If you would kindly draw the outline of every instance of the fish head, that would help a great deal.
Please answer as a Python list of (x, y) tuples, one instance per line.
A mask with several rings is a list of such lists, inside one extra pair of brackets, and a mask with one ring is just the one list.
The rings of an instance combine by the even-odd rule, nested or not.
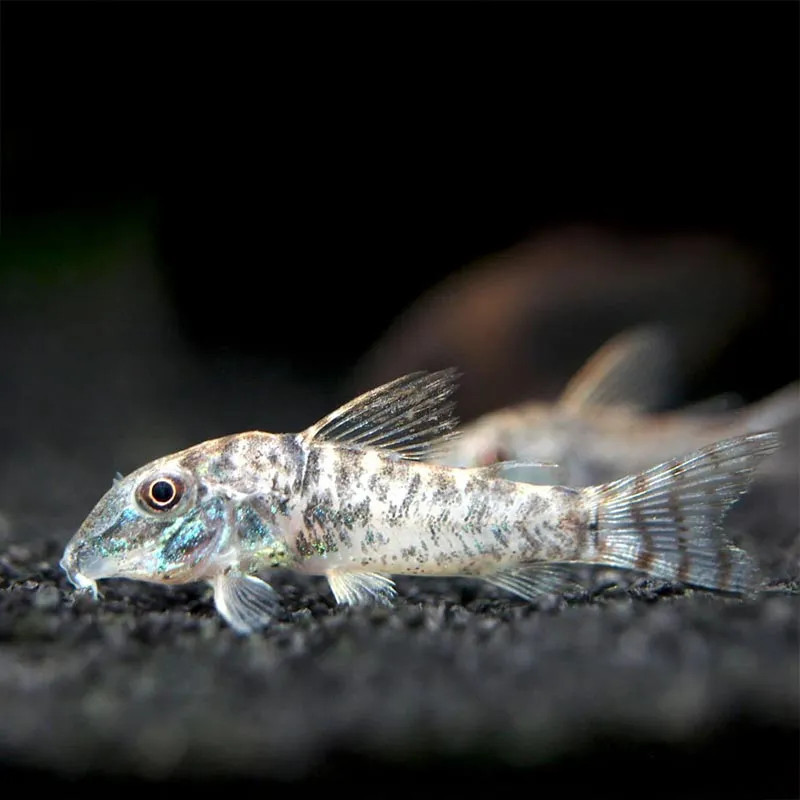
[(183, 467), (178, 459), (169, 457), (155, 461), (116, 481), (96, 505), (67, 546), (60, 564), (75, 587), (97, 595), (96, 581), (103, 578), (122, 577), (160, 583), (183, 583), (203, 578), (209, 567), (209, 563), (229, 539), (230, 517), (228, 498), (208, 486), (191, 471)]

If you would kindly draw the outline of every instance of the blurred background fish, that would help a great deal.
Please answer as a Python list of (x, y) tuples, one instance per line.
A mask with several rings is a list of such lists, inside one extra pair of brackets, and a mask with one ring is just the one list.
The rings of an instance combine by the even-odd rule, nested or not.
[[(766, 364), (757, 358), (743, 371), (738, 351), (760, 340), (780, 290), (769, 275), (774, 266), (765, 263), (763, 253), (727, 236), (704, 233), (622, 231), (607, 227), (574, 225), (536, 232), (508, 248), (479, 259), (433, 285), (395, 319), (355, 367), (352, 390), (357, 392), (402, 373), (455, 363), (463, 372), (459, 409), (464, 419), (534, 397), (553, 401), (590, 353), (623, 329), (642, 324), (665, 324), (671, 328), (672, 363), (689, 392), (713, 391), (726, 377), (736, 388), (745, 374), (749, 381), (763, 382)], [(793, 343), (786, 337), (784, 373), (792, 374)], [(735, 380), (727, 376), (736, 363), (740, 375)], [(677, 385), (667, 387), (676, 394)]]
[(631, 329), (611, 339), (575, 374), (555, 403), (531, 402), (489, 413), (465, 426), (441, 462), (453, 466), (481, 466), (508, 460), (552, 462), (553, 467), (517, 469), (515, 479), (539, 483), (586, 486), (609, 481), (719, 440), (746, 433), (781, 430), (783, 447), (770, 466), (762, 472), (760, 479), (796, 479), (798, 472), (798, 441), (800, 437), (800, 385), (796, 382), (757, 402), (738, 408), (729, 408), (737, 399), (725, 394), (678, 410), (655, 413), (680, 395), (680, 378), (676, 368), (676, 344), (666, 326)]

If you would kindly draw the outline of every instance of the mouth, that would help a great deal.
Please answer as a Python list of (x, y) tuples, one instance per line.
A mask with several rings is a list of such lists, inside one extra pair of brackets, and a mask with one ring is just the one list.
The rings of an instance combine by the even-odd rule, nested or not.
[(90, 592), (93, 598), (97, 599), (98, 593), (96, 580), (102, 578), (111, 576), (115, 573), (110, 559), (98, 556), (87, 556), (80, 549), (68, 545), (60, 564), (70, 582), (77, 590), (84, 592)]

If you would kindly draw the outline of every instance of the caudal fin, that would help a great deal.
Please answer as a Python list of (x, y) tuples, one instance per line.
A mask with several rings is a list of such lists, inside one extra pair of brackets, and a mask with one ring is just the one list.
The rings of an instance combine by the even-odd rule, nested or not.
[(800, 421), (800, 382), (794, 382), (760, 401), (749, 406), (744, 412), (747, 430), (751, 431), (783, 429), (796, 424)]
[(730, 506), (744, 493), (759, 462), (780, 446), (775, 433), (757, 433), (720, 441), (682, 458), (663, 463), (640, 474), (623, 478), (611, 483), (582, 490), (582, 495), (590, 516), (590, 562), (638, 570), (651, 576), (716, 590), (740, 593), (751, 591), (756, 584), (757, 570), (749, 555), (726, 540), (720, 529), (721, 520)]

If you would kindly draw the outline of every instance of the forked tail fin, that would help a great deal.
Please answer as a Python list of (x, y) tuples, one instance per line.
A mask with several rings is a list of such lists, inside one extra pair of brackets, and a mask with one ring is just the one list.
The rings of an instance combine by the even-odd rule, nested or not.
[(582, 490), (584, 506), (589, 512), (590, 532), (588, 562), (638, 570), (651, 576), (721, 591), (744, 593), (754, 589), (758, 570), (749, 555), (726, 540), (720, 529), (721, 520), (730, 506), (744, 493), (759, 462), (780, 446), (775, 433), (757, 433), (720, 441), (682, 458), (663, 463), (640, 474), (623, 478), (611, 483)]

